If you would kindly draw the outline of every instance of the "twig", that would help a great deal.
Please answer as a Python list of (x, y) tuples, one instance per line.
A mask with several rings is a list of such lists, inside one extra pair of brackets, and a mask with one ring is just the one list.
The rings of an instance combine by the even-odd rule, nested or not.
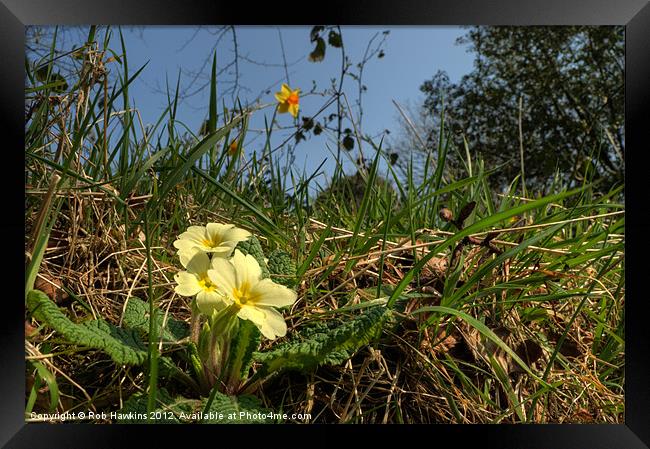
[(519, 135), (521, 172), (522, 190), (524, 196), (528, 195), (526, 192), (525, 175), (524, 157), (523, 134), (522, 116), (523, 104), (523, 98), (520, 94), (519, 99), (519, 104), (518, 125)]

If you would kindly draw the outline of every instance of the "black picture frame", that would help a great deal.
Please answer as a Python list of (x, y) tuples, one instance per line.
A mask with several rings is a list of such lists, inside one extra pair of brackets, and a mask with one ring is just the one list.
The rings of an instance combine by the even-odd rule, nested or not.
[[(0, 0), (0, 84), (1, 144), (6, 166), (2, 176), (5, 210), (0, 223), (0, 235), (5, 237), (6, 267), (16, 271), (16, 280), (25, 272), (16, 260), (24, 260), (22, 202), (18, 165), (24, 162), (24, 40), (24, 26), (28, 24), (61, 24), (188, 25), (233, 23), (238, 24), (302, 24), (331, 23), (350, 25), (624, 25), (626, 30), (626, 95), (625, 99), (627, 160), (625, 177), (627, 234), (625, 247), (627, 299), (626, 310), (626, 366), (625, 425), (568, 424), (564, 425), (453, 425), (421, 426), (373, 426), (367, 436), (381, 438), (392, 432), (408, 432), (408, 442), (415, 445), (420, 436), (434, 444), (445, 444), (440, 440), (504, 448), (641, 448), (650, 446), (650, 389), (648, 385), (650, 328), (645, 322), (644, 305), (648, 300), (643, 291), (648, 244), (645, 232), (650, 223), (650, 213), (645, 201), (648, 188), (642, 185), (647, 171), (644, 154), (648, 151), (650, 94), (650, 6), (646, 0), (556, 0), (442, 1), (410, 0), (406, 1), (368, 0), (352, 2), (333, 0), (317, 3), (291, 1), (262, 3), (205, 1), (151, 0), (102, 2), (74, 0)], [(25, 396), (23, 329), (24, 303), (20, 303), (19, 282), (11, 282), (12, 275), (5, 271), (3, 278), (14, 285), (2, 297), (3, 324), (0, 335), (2, 377), (0, 381), (0, 446), (13, 448), (92, 447), (128, 447), (144, 435), (150, 447), (177, 437), (193, 444), (216, 444), (216, 438), (236, 437), (247, 430), (241, 427), (221, 426), (217, 431), (209, 426), (141, 426), (69, 424), (25, 424), (23, 415)], [(272, 426), (266, 432), (291, 435), (291, 440), (280, 440), (279, 444), (310, 444), (309, 432), (318, 431), (320, 443), (343, 441), (367, 426), (338, 426), (333, 432), (323, 426), (293, 426), (288, 433), (285, 426)], [(257, 426), (248, 438), (260, 439)]]

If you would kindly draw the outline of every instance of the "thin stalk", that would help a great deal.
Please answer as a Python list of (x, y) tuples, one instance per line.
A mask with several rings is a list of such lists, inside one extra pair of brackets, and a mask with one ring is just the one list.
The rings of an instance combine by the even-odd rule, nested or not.
[(147, 259), (148, 283), (149, 306), (150, 310), (149, 331), (149, 345), (148, 349), (149, 357), (149, 384), (147, 408), (149, 413), (155, 410), (157, 395), (158, 356), (157, 336), (156, 315), (156, 309), (154, 303), (153, 284), (152, 275), (153, 271), (151, 251), (151, 243), (150, 239), (151, 233), (149, 228), (148, 213), (144, 213), (145, 240)]

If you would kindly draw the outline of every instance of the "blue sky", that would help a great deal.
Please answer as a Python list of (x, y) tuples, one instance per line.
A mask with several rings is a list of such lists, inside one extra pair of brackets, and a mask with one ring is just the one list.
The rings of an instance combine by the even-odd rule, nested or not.
[[(464, 32), (463, 28), (434, 26), (424, 27), (389, 27), (345, 26), (341, 30), (346, 53), (354, 65), (361, 60), (370, 39), (378, 33), (377, 43), (386, 29), (390, 31), (382, 47), (385, 57), (370, 60), (364, 70), (363, 83), (368, 87), (363, 97), (363, 134), (376, 135), (386, 129), (396, 131), (398, 112), (391, 100), (404, 104), (423, 98), (418, 87), (439, 70), (446, 70), (452, 82), (471, 70), (473, 57), (463, 46), (454, 43)], [(214, 28), (154, 26), (122, 28), (131, 73), (148, 61), (147, 67), (130, 88), (130, 94), (146, 125), (155, 123), (167, 104), (166, 94), (162, 93), (167, 82), (173, 89), (181, 69), (181, 86), (185, 92), (194, 92), (207, 81), (211, 64), (204, 64), (216, 49), (218, 71), (234, 58), (232, 31), (225, 32), (219, 42)], [(309, 62), (307, 58), (313, 47), (309, 37), (311, 26), (286, 26), (280, 27), (236, 26), (237, 51), (240, 56), (238, 67), (240, 88), (237, 93), (242, 103), (251, 102), (261, 93), (260, 102), (267, 104), (274, 103), (273, 94), (286, 79), (280, 40), (281, 34), (291, 87), (309, 91), (314, 83), (321, 91), (331, 86), (331, 78), (338, 78), (341, 65), (340, 50), (329, 46), (324, 61), (317, 63)], [(304, 167), (310, 174), (326, 157), (325, 172), (330, 174), (334, 167), (332, 152), (336, 147), (335, 141), (324, 133), (296, 146), (294, 167), (300, 171)], [(207, 115), (209, 90), (205, 89), (184, 99), (179, 107), (178, 118), (196, 133)], [(328, 101), (325, 97), (313, 95), (301, 99), (301, 115), (312, 116)], [(222, 95), (233, 83), (234, 65), (218, 78), (219, 99), (232, 106), (232, 96)], [(264, 128), (264, 117), (269, 121), (273, 113), (271, 106), (254, 113), (249, 128), (260, 130)], [(251, 132), (244, 144), (247, 153), (262, 152), (263, 138)], [(346, 77), (344, 87), (349, 103), (355, 103), (359, 87), (352, 78)], [(274, 131), (272, 147), (283, 141), (293, 130)], [(288, 127), (294, 123), (290, 114), (277, 115), (279, 126)], [(119, 49), (119, 35), (113, 34), (112, 48)], [(348, 173), (354, 171), (352, 163), (345, 165)], [(331, 106), (323, 115), (335, 112), (335, 106)], [(119, 66), (115, 64), (111, 68), (119, 71)]]

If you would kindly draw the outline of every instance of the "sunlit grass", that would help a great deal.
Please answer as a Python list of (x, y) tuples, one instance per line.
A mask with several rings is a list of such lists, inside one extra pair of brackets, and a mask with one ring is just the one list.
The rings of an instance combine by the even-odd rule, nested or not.
[[(143, 128), (128, 88), (143, 68), (128, 67), (128, 51), (120, 35), (97, 36), (91, 27), (88, 47), (79, 65), (78, 79), (67, 79), (68, 89), (60, 92), (53, 69), (39, 82), (34, 65), (27, 65), (26, 101), (30, 112), (26, 124), (26, 293), (34, 287), (47, 293), (74, 322), (99, 317), (117, 325), (122, 322), (126, 299), (138, 296), (169, 317), (190, 322), (189, 300), (173, 293), (173, 275), (179, 270), (172, 243), (189, 225), (217, 222), (233, 223), (258, 235), (267, 253), (281, 248), (296, 260), (298, 302), (286, 314), (289, 338), (297, 339), (314, 327), (348, 321), (360, 311), (378, 305), (394, 309), (398, 323), (386, 327), (381, 337), (340, 365), (278, 377), (251, 391), (270, 409), (312, 414), (310, 422), (450, 422), (473, 423), (537, 422), (623, 422), (624, 366), (624, 208), (621, 188), (597, 197), (588, 182), (578, 189), (567, 190), (558, 179), (550, 195), (537, 196), (529, 185), (524, 196), (516, 178), (506, 192), (492, 192), (487, 181), (492, 171), (463, 149), (451, 149), (442, 125), (439, 141), (427, 159), (423, 179), (415, 181), (411, 165), (402, 176), (395, 171), (379, 142), (362, 142), (370, 163), (351, 175), (322, 185), (321, 173), (304, 173), (282, 166), (279, 149), (271, 145), (275, 104), (252, 110), (235, 105), (220, 107), (213, 64), (206, 136), (196, 136), (177, 120), (179, 83), (168, 91), (168, 105), (153, 128)], [(165, 351), (151, 325), (147, 369), (114, 365), (100, 352), (71, 347), (43, 326), (31, 330), (26, 342), (28, 356), (26, 410), (117, 410), (134, 393), (147, 392), (153, 410), (158, 387), (189, 395), (179, 385), (159, 385), (157, 356)], [(232, 141), (245, 142), (250, 114), (269, 115), (266, 145), (261, 155), (230, 149)], [(444, 170), (448, 150), (466, 155), (464, 174)], [(112, 86), (101, 76), (107, 69), (118, 75)], [(455, 216), (450, 222), (439, 215), (443, 205)], [(107, 61), (115, 45), (120, 60)], [(35, 66), (49, 67), (47, 58)]]

